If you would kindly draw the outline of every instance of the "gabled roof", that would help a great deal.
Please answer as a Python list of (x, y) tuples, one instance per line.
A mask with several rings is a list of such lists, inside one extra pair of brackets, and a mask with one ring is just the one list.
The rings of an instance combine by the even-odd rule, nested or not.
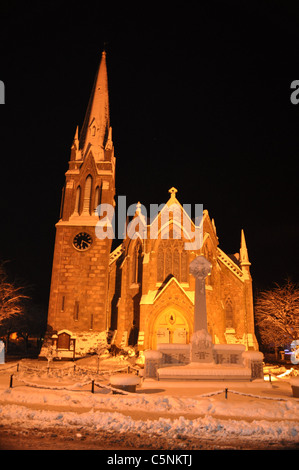
[(174, 276), (169, 279), (169, 280), (164, 286), (162, 285), (159, 289), (151, 291), (150, 291), (142, 296), (140, 304), (154, 304), (170, 286), (171, 284), (175, 284), (182, 292), (188, 299), (193, 305), (194, 303), (194, 291), (186, 291), (177, 280)]
[[(157, 230), (157, 234), (162, 233), (164, 229), (169, 228), (170, 221), (175, 225), (178, 225), (183, 231), (186, 239), (192, 239), (194, 236), (195, 228), (197, 227), (185, 209), (181, 204), (176, 197), (177, 189), (173, 187), (169, 189), (170, 196), (171, 195), (169, 199), (163, 207), (148, 226), (152, 230)], [(163, 220), (162, 220), (164, 212), (173, 212), (173, 217), (171, 221), (169, 219), (167, 216), (164, 224), (162, 225)], [(181, 220), (183, 216), (183, 221), (187, 221), (186, 222), (187, 227), (184, 227)], [(203, 217), (200, 221), (201, 226), (203, 222)], [(191, 233), (187, 233), (190, 227)], [(159, 219), (161, 220), (161, 224), (159, 224)]]
[(188, 213), (185, 210), (176, 197), (177, 189), (173, 187), (168, 190), (171, 195), (169, 199), (161, 210), (156, 216), (150, 225), (152, 225), (156, 222), (157, 218), (161, 217), (162, 213), (169, 210), (173, 205), (173, 209), (175, 209), (177, 205), (179, 210), (183, 212), (185, 215), (191, 222), (194, 228), (194, 224)]

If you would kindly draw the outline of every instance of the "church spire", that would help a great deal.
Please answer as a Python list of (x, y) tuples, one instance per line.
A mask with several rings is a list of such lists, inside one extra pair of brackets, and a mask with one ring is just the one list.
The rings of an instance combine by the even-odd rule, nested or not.
[(84, 158), (87, 150), (91, 147), (95, 160), (104, 160), (104, 152), (108, 144), (107, 150), (112, 150), (112, 134), (110, 126), (109, 98), (108, 91), (108, 81), (106, 59), (106, 52), (103, 50), (99, 67), (94, 84), (88, 105), (84, 121), (80, 135), (80, 149), (81, 149), (83, 158)]
[(244, 231), (242, 228), (241, 233), (241, 237), (240, 256), (240, 265), (243, 272), (243, 273), (248, 275), (249, 273), (249, 268), (251, 264), (249, 261), (248, 252), (246, 244)]

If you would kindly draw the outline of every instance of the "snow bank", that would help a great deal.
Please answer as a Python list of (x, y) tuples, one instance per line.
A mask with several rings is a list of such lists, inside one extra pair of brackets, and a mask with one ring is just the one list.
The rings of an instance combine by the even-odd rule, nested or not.
[[(235, 439), (239, 437), (277, 442), (299, 442), (299, 401), (291, 397), (290, 383), (283, 381), (276, 382), (275, 388), (261, 381), (253, 391), (253, 383), (245, 382), (239, 386), (241, 391), (237, 392), (233, 390), (236, 385), (218, 384), (212, 381), (194, 385), (181, 382), (144, 382), (138, 393), (123, 395), (113, 395), (97, 388), (91, 394), (91, 387), (87, 383), (88, 376), (55, 378), (47, 376), (40, 377), (38, 370), (28, 373), (14, 373), (14, 388), (8, 388), (11, 370), (0, 374), (0, 412), (2, 425), (31, 429), (45, 429), (50, 426), (58, 427), (67, 426), (76, 431), (76, 426), (90, 427), (94, 432), (101, 430), (109, 432), (137, 432), (146, 435), (153, 434), (167, 438), (175, 438), (178, 434), (198, 438), (216, 439), (216, 436)], [(140, 421), (139, 416), (140, 411), (146, 412), (148, 418)], [(23, 382), (33, 383), (44, 388), (32, 388)], [(210, 371), (210, 365), (202, 364), (201, 370)], [(223, 387), (228, 387), (228, 396), (225, 400)], [(157, 387), (163, 389), (163, 393), (157, 393)], [(122, 382), (128, 374), (121, 374)], [(194, 391), (191, 397), (189, 393), (192, 386)], [(120, 412), (125, 412), (131, 416), (125, 416)], [(168, 417), (158, 419), (162, 414)], [(213, 393), (202, 393), (203, 386), (205, 391)], [(246, 393), (248, 389), (254, 393)]]
[[(85, 392), (81, 387), (79, 392), (74, 390), (52, 390), (38, 389), (19, 385), (15, 388), (0, 389), (0, 406), (2, 410), (14, 404), (16, 407), (29, 406), (42, 409), (45, 405), (48, 409), (59, 406), (65, 411), (73, 411), (85, 409), (117, 411), (130, 410), (142, 411), (150, 413), (158, 413), (181, 414), (214, 415), (228, 417), (235, 417), (255, 419), (265, 419), (296, 420), (299, 424), (299, 400), (291, 399), (289, 390), (289, 397), (282, 401), (275, 395), (268, 400), (264, 390), (259, 391), (259, 396), (248, 393), (244, 396), (228, 391), (228, 399), (224, 400), (224, 394), (217, 397), (204, 398), (194, 389), (195, 396), (191, 398), (185, 395), (183, 389), (178, 397), (170, 395), (166, 392), (162, 395), (147, 393), (142, 393), (142, 387), (138, 394), (120, 395), (106, 394), (97, 389), (95, 394), (90, 393), (90, 385)], [(245, 383), (243, 390), (248, 387)], [(158, 385), (155, 381), (154, 388)], [(146, 391), (150, 392), (150, 386)], [(223, 388), (222, 384), (219, 389)]]
[(298, 442), (299, 432), (299, 425), (292, 421), (286, 421), (282, 424), (279, 420), (268, 422), (264, 420), (248, 422), (243, 420), (237, 420), (229, 419), (223, 420), (209, 416), (190, 420), (182, 416), (176, 419), (164, 418), (144, 421), (131, 419), (133, 418), (119, 413), (105, 413), (98, 411), (90, 411), (85, 413), (63, 412), (30, 409), (20, 406), (10, 405), (5, 407), (0, 406), (1, 420), (2, 425), (8, 425), (13, 421), (14, 425), (29, 429), (37, 428), (46, 429), (50, 426), (56, 427), (58, 431), (64, 427), (72, 428), (87, 427), (92, 431), (97, 431), (125, 433), (132, 432), (147, 435), (155, 435), (170, 439), (176, 438), (178, 435), (187, 437), (212, 439), (223, 438), (227, 439), (240, 437), (267, 442), (272, 441), (277, 443), (285, 441), (290, 442)]

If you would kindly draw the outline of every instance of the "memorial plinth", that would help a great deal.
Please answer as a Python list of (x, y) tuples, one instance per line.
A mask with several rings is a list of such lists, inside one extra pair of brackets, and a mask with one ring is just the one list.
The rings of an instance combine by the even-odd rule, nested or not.
[(200, 255), (189, 264), (190, 272), (195, 278), (194, 330), (190, 344), (190, 363), (182, 366), (169, 366), (159, 368), (157, 372), (159, 380), (181, 380), (185, 381), (192, 380), (230, 380), (247, 381), (253, 379), (252, 366), (250, 361), (244, 365), (243, 355), (245, 352), (245, 346), (241, 345), (213, 345), (211, 336), (208, 331), (205, 285), (205, 279), (211, 272), (212, 265), (204, 256)]
[(191, 340), (191, 358), (190, 356), (191, 363), (214, 363), (213, 354), (213, 348), (212, 339), (206, 330), (202, 329), (202, 330), (197, 331), (192, 335)]

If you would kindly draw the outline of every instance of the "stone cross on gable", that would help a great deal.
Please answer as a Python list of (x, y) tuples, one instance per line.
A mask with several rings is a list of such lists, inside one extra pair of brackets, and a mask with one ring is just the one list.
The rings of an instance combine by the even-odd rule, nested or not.
[(175, 188), (173, 187), (171, 188), (170, 188), (168, 192), (171, 194), (171, 198), (174, 198), (172, 199), (176, 198), (176, 193), (179, 191)]

